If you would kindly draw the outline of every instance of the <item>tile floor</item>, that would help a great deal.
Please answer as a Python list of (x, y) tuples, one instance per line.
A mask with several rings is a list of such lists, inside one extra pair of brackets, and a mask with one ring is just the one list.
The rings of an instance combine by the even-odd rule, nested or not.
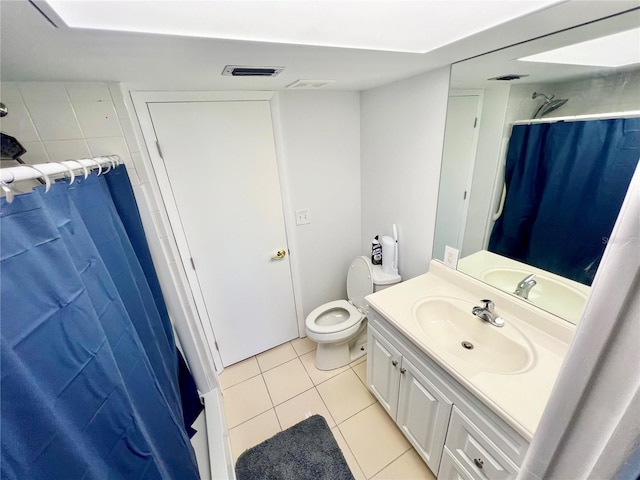
[(220, 377), (234, 460), (245, 450), (304, 419), (313, 413), (324, 416), (356, 479), (396, 480), (407, 479), (416, 480), (420, 479), (435, 480), (434, 476), (366, 387), (366, 356), (347, 366), (330, 371), (319, 371), (314, 365), (316, 343), (302, 337), (226, 368)]

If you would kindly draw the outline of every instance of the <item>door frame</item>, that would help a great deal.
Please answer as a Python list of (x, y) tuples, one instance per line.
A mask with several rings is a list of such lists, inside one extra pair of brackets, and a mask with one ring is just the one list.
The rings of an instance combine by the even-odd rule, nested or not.
[(482, 114), (484, 99), (484, 89), (464, 89), (456, 90), (454, 89), (449, 92), (449, 97), (478, 97), (476, 109), (476, 116), (477, 122), (474, 128), (472, 141), (471, 152), (473, 159), (467, 177), (465, 187), (467, 192), (467, 196), (463, 205), (463, 213), (457, 243), (457, 248), (462, 252), (469, 208), (471, 200), (471, 191), (473, 183), (473, 177), (477, 154), (477, 150), (482, 119)]
[[(211, 351), (217, 371), (221, 372), (223, 368), (221, 356), (217, 348), (216, 337), (206, 307), (203, 294), (195, 271), (191, 263), (191, 255), (167, 172), (158, 148), (158, 143), (148, 104), (153, 103), (166, 103), (240, 101), (269, 101), (274, 139), (277, 168), (280, 184), (280, 193), (282, 202), (285, 233), (290, 255), (289, 261), (295, 312), (299, 335), (305, 331), (301, 296), (299, 289), (299, 263), (297, 259), (294, 229), (295, 224), (288, 186), (279, 105), (276, 92), (264, 91), (131, 91), (131, 97), (146, 149), (142, 153), (142, 162), (150, 174), (150, 180), (155, 182), (163, 202), (169, 221), (169, 226), (177, 246), (177, 254), (195, 303), (195, 308), (200, 320), (205, 339)], [(171, 259), (162, 259), (171, 264)]]

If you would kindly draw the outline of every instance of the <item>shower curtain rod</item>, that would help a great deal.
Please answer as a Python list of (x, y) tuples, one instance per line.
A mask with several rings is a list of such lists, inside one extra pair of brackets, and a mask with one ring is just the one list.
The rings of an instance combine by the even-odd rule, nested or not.
[(47, 176), (54, 176), (60, 174), (78, 174), (87, 176), (92, 169), (98, 168), (102, 171), (104, 166), (108, 167), (107, 171), (118, 166), (121, 162), (119, 155), (106, 155), (90, 158), (86, 158), (75, 160), (68, 160), (60, 162), (54, 162), (30, 165), (25, 164), (19, 166), (3, 168), (0, 169), (0, 183), (6, 185), (10, 185), (17, 182), (28, 180), (33, 180)]
[(640, 110), (633, 110), (635, 111), (616, 112), (597, 114), (577, 115), (573, 116), (555, 117), (540, 119), (533, 119), (514, 121), (511, 125), (522, 125), (544, 123), (551, 123), (567, 121), (596, 120), (601, 120), (623, 118), (627, 118), (640, 117)]

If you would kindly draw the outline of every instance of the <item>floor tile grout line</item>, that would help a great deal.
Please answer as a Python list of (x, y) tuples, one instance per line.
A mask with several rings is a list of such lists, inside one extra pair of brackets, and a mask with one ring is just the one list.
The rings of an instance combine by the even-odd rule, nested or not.
[[(333, 379), (339, 375), (347, 371), (348, 370), (344, 370), (344, 371), (337, 373), (330, 377), (325, 379), (318, 383), (316, 383), (311, 379), (314, 384), (314, 386), (317, 386), (322, 384), (328, 381)], [(303, 362), (303, 367), (304, 367), (308, 375), (311, 377), (310, 373), (309, 372), (306, 368), (306, 367)], [(318, 370), (321, 371), (322, 373), (322, 370)], [(341, 367), (340, 367), (338, 368), (343, 368)]]
[(413, 448), (411, 444), (409, 444), (409, 448), (408, 448), (397, 456), (397, 457), (393, 458), (391, 461), (381, 468), (370, 477), (367, 477), (367, 480), (370, 480), (381, 472), (386, 468), (396, 461), (401, 457), (411, 450)]
[(291, 343), (291, 341), (286, 341), (288, 342), (285, 342), (255, 355), (256, 361), (261, 372), (261, 373), (265, 373), (265, 372), (277, 367), (289, 361), (294, 359), (295, 357), (288, 360), (280, 364), (274, 366), (270, 368), (264, 370), (263, 371), (259, 361), (258, 356), (266, 353), (277, 348), (279, 348), (286, 344), (290, 344), (289, 345), (297, 357), (297, 353), (295, 349)]
[(284, 431), (282, 424), (276, 410), (275, 411), (275, 407), (273, 407), (272, 410), (273, 410), (281, 432)]
[[(260, 374), (261, 379), (268, 397), (269, 399), (270, 407), (263, 411), (247, 419), (232, 427), (227, 427), (231, 430), (236, 427), (245, 423), (257, 417), (258, 416), (263, 414), (269, 410), (274, 408), (273, 401), (272, 399), (264, 378), (262, 374)], [(224, 392), (223, 390), (222, 394), (223, 400), (223, 406), (225, 411), (225, 415), (227, 415), (227, 408), (225, 403)], [(246, 381), (257, 377), (258, 375), (254, 376), (249, 379), (245, 380)], [(227, 420), (228, 423), (228, 417)], [(244, 382), (239, 382), (242, 383)], [(241, 384), (236, 384), (239, 385)]]
[(340, 425), (344, 423), (355, 416), (362, 412), (373, 405), (378, 401), (374, 399), (374, 402), (370, 404), (367, 405), (353, 414), (341, 421), (338, 425)]
[(225, 391), (235, 386), (239, 385), (244, 382), (252, 379), (258, 376), (263, 374), (261, 372), (254, 375), (253, 375), (244, 379), (243, 380), (228, 386), (224, 387), (221, 386), (222, 391), (223, 395)]
[(272, 399), (264, 378), (261, 373), (262, 380), (268, 394), (271, 405), (271, 407), (257, 414), (230, 428), (230, 430), (237, 427), (262, 415), (270, 410), (273, 410), (282, 431), (282, 425), (276, 411), (276, 407), (282, 405), (288, 401), (293, 399), (313, 389), (315, 389), (323, 404), (334, 422), (335, 426), (338, 426), (359, 413), (374, 404), (369, 404), (343, 420), (342, 422), (338, 423), (334, 417), (321, 394), (316, 385), (313, 386), (276, 405)]
[(264, 377), (264, 375), (261, 375), (262, 381), (266, 391), (269, 398), (270, 404), (271, 404), (271, 408), (274, 409), (274, 414), (275, 412), (275, 407), (274, 402), (271, 396), (271, 392), (269, 390), (268, 386)]
[(309, 351), (301, 353), (298, 353), (298, 352), (293, 345), (292, 346), (298, 357), (302, 357), (303, 355), (307, 355), (307, 354), (317, 350), (317, 347)]
[(272, 370), (287, 363), (296, 359), (300, 357), (293, 357), (291, 358), (271, 367), (264, 370), (263, 371), (259, 364), (259, 367), (260, 369), (263, 374)]
[[(340, 428), (338, 424), (336, 424), (336, 428), (337, 428), (340, 434), (343, 439), (345, 444), (349, 450), (361, 473), (364, 475), (364, 472), (360, 463), (354, 453), (352, 448), (349, 444), (346, 438)], [(366, 474), (365, 477), (366, 479)]]
[[(263, 374), (263, 382), (264, 382), (272, 404), (273, 408), (280, 405), (293, 398), (307, 391), (315, 386), (309, 375), (301, 361), (300, 362), (300, 363), (312, 386), (301, 392), (299, 392), (292, 397), (286, 399), (282, 401), (277, 404), (273, 401), (272, 397), (265, 379)], [(292, 359), (291, 361), (295, 360), (296, 359)], [(288, 363), (290, 362), (285, 362)]]
[(274, 410), (277, 406), (278, 407), (289, 401), (302, 395), (315, 388), (315, 386), (313, 386), (305, 390), (294, 395), (294, 396), (287, 399), (277, 404), (278, 405), (274, 404), (273, 406)]
[(365, 387), (365, 389), (366, 387), (368, 392), (369, 390), (369, 389), (366, 381), (363, 381), (354, 369), (354, 372), (358, 378)]
[[(373, 402), (366, 405), (360, 409), (338, 423), (334, 417), (334, 421), (336, 421), (336, 424), (342, 423), (346, 421), (364, 410), (372, 405), (377, 402), (377, 401), (365, 385), (364, 386), (367, 392), (373, 398)], [(345, 372), (342, 372), (326, 380), (332, 380), (349, 370), (345, 370)], [(325, 404), (326, 405), (324, 398), (318, 389), (318, 393)], [(361, 384), (363, 384), (361, 380), (355, 372), (353, 372), (358, 379)], [(327, 405), (327, 409), (331, 414), (331, 412)], [(318, 386), (316, 384), (316, 389)], [(333, 419), (333, 413), (332, 416)]]
[[(274, 410), (275, 415), (275, 411), (273, 407), (271, 407), (255, 415), (232, 427), (229, 427), (229, 431), (230, 431), (260, 416), (266, 413), (270, 410)], [(277, 418), (277, 413), (276, 416)]]
[(266, 387), (266, 383), (263, 376), (262, 379), (268, 394), (271, 405), (271, 407), (253, 416), (234, 426), (228, 429), (231, 430), (248, 422), (269, 411), (269, 410), (273, 410), (280, 427), (281, 432), (283, 430), (282, 425), (279, 418), (277, 414), (276, 407), (282, 405), (288, 401), (293, 399), (313, 389), (315, 389), (318, 395), (325, 406), (336, 427), (338, 424), (326, 405), (319, 391), (313, 386), (306, 390), (295, 395), (295, 396), (288, 399), (276, 405), (274, 403), (268, 390)]
[(327, 411), (331, 417), (336, 427), (338, 426), (338, 423), (331, 412), (331, 411), (326, 403), (319, 390), (318, 390), (316, 385), (314, 385), (314, 387), (318, 395), (321, 400)]

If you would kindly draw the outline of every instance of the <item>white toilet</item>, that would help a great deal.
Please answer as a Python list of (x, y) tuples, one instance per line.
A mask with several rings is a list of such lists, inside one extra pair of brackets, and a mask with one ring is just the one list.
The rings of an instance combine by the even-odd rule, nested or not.
[(347, 280), (347, 288), (348, 300), (339, 300), (326, 303), (313, 310), (306, 318), (306, 333), (309, 338), (318, 343), (315, 360), (315, 367), (321, 370), (331, 370), (348, 364), (366, 353), (366, 342), (367, 306), (364, 296), (388, 287), (401, 281), (400, 275), (396, 275), (384, 273), (380, 265), (372, 265), (370, 259), (364, 256), (359, 256), (352, 261), (348, 271)]

